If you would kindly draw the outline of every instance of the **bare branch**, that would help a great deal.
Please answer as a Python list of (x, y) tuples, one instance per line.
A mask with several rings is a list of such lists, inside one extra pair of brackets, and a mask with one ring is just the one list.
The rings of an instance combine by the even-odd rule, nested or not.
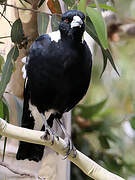
[[(35, 177), (35, 175), (30, 174), (20, 171), (18, 171), (12, 168), (7, 164), (3, 162), (0, 162), (0, 166), (2, 166), (6, 168), (13, 173), (17, 175), (31, 177)], [(45, 180), (45, 178), (38, 176), (38, 179)]]
[[(50, 16), (55, 15), (53, 14), (39, 11), (35, 9), (30, 8), (26, 8), (18, 7), (14, 5), (10, 4), (6, 4), (6, 6), (14, 8), (20, 10), (24, 10), (31, 11), (37, 13), (46, 14)], [(5, 5), (5, 3), (0, 3), (0, 5)], [(61, 14), (54, 14), (57, 15), (61, 16)]]
[[(41, 139), (41, 136), (45, 133), (41, 131), (32, 130), (15, 126), (8, 123), (2, 119), (0, 117), (0, 134), (4, 136), (16, 139), (23, 141), (29, 142), (37, 144), (41, 144), (49, 147), (55, 151), (61, 154), (61, 155), (65, 155), (66, 154), (65, 150), (66, 144), (64, 140), (60, 138), (58, 141), (56, 137), (54, 143), (52, 146), (50, 141), (45, 141)], [(96, 180), (124, 180), (124, 179), (108, 171), (102, 167), (86, 156), (82, 153), (77, 150), (77, 155), (75, 159), (74, 157), (73, 159), (72, 154), (68, 156), (68, 159), (78, 166), (86, 175)]]

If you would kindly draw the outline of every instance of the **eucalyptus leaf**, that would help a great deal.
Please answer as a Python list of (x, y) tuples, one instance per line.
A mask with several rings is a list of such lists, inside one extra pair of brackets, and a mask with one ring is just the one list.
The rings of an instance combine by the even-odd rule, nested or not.
[(6, 2), (6, 0), (0, 0), (0, 3)]
[(110, 147), (109, 143), (106, 136), (102, 135), (99, 135), (98, 139), (99, 139), (101, 146), (105, 149), (109, 149)]
[(91, 20), (94, 26), (99, 39), (101, 44), (102, 44), (103, 48), (106, 49), (109, 47), (108, 44), (107, 34), (107, 30), (106, 26), (104, 22), (104, 20), (100, 12), (97, 10), (93, 8), (89, 7), (86, 8), (87, 13)]
[(86, 6), (87, 0), (80, 0), (78, 6), (78, 10), (82, 11), (85, 15), (86, 13)]
[(73, 6), (73, 5), (75, 2), (75, 0), (63, 0), (67, 6)]
[(135, 130), (135, 116), (133, 116), (130, 120), (130, 124), (133, 129)]
[(93, 116), (98, 114), (103, 108), (106, 102), (107, 102), (107, 98), (98, 103), (94, 105), (83, 105), (81, 104), (77, 105), (76, 109), (78, 113), (77, 115), (78, 115), (84, 118), (85, 119), (89, 119)]
[(59, 29), (60, 17), (56, 15), (52, 15), (51, 19), (51, 23), (52, 31), (57, 31)]
[(37, 19), (38, 21), (38, 31), (39, 35), (42, 35), (46, 33), (49, 21), (49, 15), (48, 14), (38, 13)]
[(105, 69), (107, 64), (107, 60), (109, 60), (114, 69), (119, 76), (119, 73), (116, 67), (112, 56), (109, 50), (110, 49), (104, 49), (101, 43), (100, 42), (100, 41), (97, 34), (94, 26), (92, 22), (88, 16), (86, 18), (86, 30), (90, 36), (94, 39), (101, 48), (103, 56), (103, 60), (104, 62), (102, 71), (101, 75), (102, 75)]
[(13, 24), (11, 31), (11, 38), (12, 42), (20, 44), (23, 40), (24, 36), (23, 28), (22, 23), (20, 19), (17, 19)]
[(4, 145), (2, 157), (2, 162), (4, 162), (4, 160), (6, 149), (7, 141), (7, 137), (5, 137), (4, 140)]
[[(105, 4), (98, 3), (98, 6), (103, 9), (112, 11), (116, 13), (118, 11), (116, 9), (111, 6), (109, 6)], [(91, 7), (96, 8), (96, 4), (94, 3), (90, 4), (89, 7)]]
[(15, 61), (17, 58), (19, 54), (18, 55), (18, 50), (17, 46), (14, 46), (9, 52), (7, 56), (7, 58), (5, 63), (3, 67), (3, 71), (0, 83), (0, 99), (1, 99), (8, 83), (10, 79), (13, 69), (13, 60)]
[(5, 61), (4, 60), (3, 56), (0, 55), (0, 74), (2, 71), (2, 67)]
[(17, 118), (19, 125), (20, 127), (21, 125), (22, 116), (23, 110), (23, 104), (22, 100), (17, 97), (13, 95), (15, 103), (15, 105), (17, 113)]
[(3, 119), (5, 119), (9, 124), (9, 111), (11, 111), (11, 108), (6, 99), (4, 97), (2, 98), (3, 106), (3, 115), (4, 115)]
[(38, 5), (39, 8), (42, 6), (45, 1), (46, 0), (41, 0)]
[(4, 117), (3, 114), (3, 103), (1, 99), (0, 101), (0, 118), (4, 119), (2, 118)]

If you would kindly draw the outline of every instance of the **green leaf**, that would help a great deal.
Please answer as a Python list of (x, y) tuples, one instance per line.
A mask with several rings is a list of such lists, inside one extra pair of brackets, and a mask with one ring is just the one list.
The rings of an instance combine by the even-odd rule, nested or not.
[[(112, 11), (116, 13), (118, 11), (116, 9), (111, 6), (109, 6), (105, 4), (98, 3), (99, 7), (103, 9)], [(96, 4), (94, 3), (92, 4), (90, 4), (89, 7), (96, 8)]]
[(135, 130), (135, 116), (133, 116), (130, 120), (130, 124), (133, 129)]
[(41, 13), (39, 13), (37, 17), (38, 23), (38, 31), (39, 35), (41, 35), (45, 34), (48, 26), (49, 20), (49, 15)]
[(0, 55), (0, 74), (2, 71), (2, 67), (5, 61), (4, 60), (3, 56)]
[(0, 118), (4, 119), (3, 118), (3, 103), (1, 99), (0, 101)]
[(79, 4), (78, 5), (78, 10), (82, 11), (85, 15), (86, 13), (86, 6), (87, 0), (80, 0)]
[(63, 0), (67, 6), (74, 6), (72, 5), (76, 2), (73, 0)]
[(120, 75), (116, 67), (112, 56), (109, 50), (110, 49), (106, 49), (106, 50), (102, 48), (103, 56), (106, 56), (109, 60), (112, 66), (118, 75), (120, 76)]
[(7, 56), (7, 58), (5, 63), (3, 67), (3, 71), (0, 83), (0, 99), (1, 99), (8, 83), (10, 79), (13, 69), (13, 60), (15, 61), (17, 58), (19, 54), (18, 55), (18, 50), (17, 46), (14, 46), (9, 52)]
[(10, 106), (5, 98), (3, 96), (2, 100), (3, 104), (3, 117), (4, 115), (3, 119), (7, 121), (9, 124), (9, 110), (11, 109)]
[(98, 139), (99, 139), (101, 146), (105, 149), (109, 149), (110, 147), (109, 143), (108, 142), (107, 137), (103, 135), (99, 135)]
[(23, 104), (22, 100), (17, 97), (13, 95), (15, 103), (17, 114), (17, 119), (20, 126), (21, 126), (22, 115), (23, 111)]
[(6, 150), (7, 138), (6, 136), (4, 139), (4, 147), (2, 157), (2, 162), (4, 162), (4, 159)]
[(23, 40), (24, 36), (23, 28), (22, 23), (20, 19), (17, 19), (13, 24), (11, 31), (11, 38), (12, 42), (20, 44)]
[(55, 15), (52, 15), (51, 19), (51, 23), (52, 31), (57, 31), (58, 30), (60, 21), (61, 21), (59, 16)]
[(101, 44), (102, 44), (103, 48), (106, 49), (110, 46), (108, 46), (107, 34), (107, 30), (106, 26), (104, 22), (104, 20), (100, 12), (99, 11), (89, 7), (86, 8), (87, 13), (91, 20), (94, 26), (96, 31)]
[(46, 0), (41, 0), (38, 5), (38, 8), (40, 8), (45, 1)]
[(103, 62), (104, 60), (103, 69), (101, 75), (102, 75), (106, 67), (107, 63), (107, 59), (109, 60), (114, 69), (119, 76), (119, 73), (114, 63), (114, 61), (110, 52), (109, 49), (107, 49), (105, 50), (100, 42), (98, 37), (94, 26), (89, 17), (87, 15), (86, 20), (86, 30), (91, 37), (96, 41), (101, 48), (103, 56)]
[(77, 113), (78, 111), (78, 114), (76, 114), (84, 118), (85, 119), (89, 119), (93, 116), (98, 114), (103, 108), (106, 102), (107, 102), (107, 98), (98, 103), (94, 105), (83, 105), (81, 104), (77, 105), (76, 110)]
[(0, 3), (6, 2), (6, 0), (0, 0)]

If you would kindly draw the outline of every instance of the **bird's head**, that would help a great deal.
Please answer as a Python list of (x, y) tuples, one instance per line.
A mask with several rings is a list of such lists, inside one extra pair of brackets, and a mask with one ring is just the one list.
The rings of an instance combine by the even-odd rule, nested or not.
[(62, 19), (60, 23), (59, 27), (61, 34), (61, 36), (65, 38), (68, 37), (66, 38), (71, 38), (75, 40), (80, 41), (82, 38), (85, 28), (85, 24), (84, 19), (85, 21), (85, 16), (81, 11), (75, 10), (70, 10), (66, 12), (62, 15)]

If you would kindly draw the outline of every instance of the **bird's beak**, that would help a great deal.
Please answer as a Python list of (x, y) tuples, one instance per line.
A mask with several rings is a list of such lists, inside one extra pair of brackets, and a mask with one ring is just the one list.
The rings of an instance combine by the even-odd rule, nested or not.
[(81, 26), (83, 23), (82, 19), (78, 16), (74, 16), (72, 21), (71, 24), (71, 28), (76, 27), (81, 27)]

